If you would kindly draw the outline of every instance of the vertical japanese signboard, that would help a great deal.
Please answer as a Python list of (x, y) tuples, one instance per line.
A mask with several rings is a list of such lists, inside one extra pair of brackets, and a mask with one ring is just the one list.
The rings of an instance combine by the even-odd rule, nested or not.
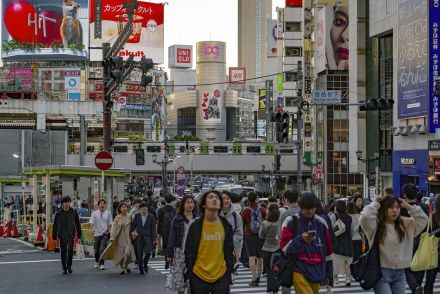
[(428, 70), (428, 27), (427, 20), (428, 10), (427, 1), (413, 0), (399, 0), (398, 9), (398, 19), (399, 23), (398, 30), (398, 91), (397, 96), (399, 100), (398, 105), (398, 119), (404, 119), (423, 116), (428, 116), (429, 101), (428, 97), (429, 93)]
[(429, 0), (429, 68), (429, 72), (431, 73), (429, 83), (429, 100), (430, 104), (429, 111), (429, 132), (434, 133), (437, 128), (440, 128), (439, 107), (439, 99), (440, 97), (434, 96), (436, 79), (440, 79), (439, 74), (439, 57), (440, 53), (439, 46), (439, 36), (440, 14), (440, 0)]

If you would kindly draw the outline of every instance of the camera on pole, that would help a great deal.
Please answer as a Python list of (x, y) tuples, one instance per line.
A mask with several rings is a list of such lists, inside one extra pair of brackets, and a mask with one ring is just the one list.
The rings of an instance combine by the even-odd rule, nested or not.
[(393, 108), (394, 100), (392, 99), (384, 99), (382, 98), (378, 99), (374, 99), (372, 98), (365, 101), (360, 101), (361, 105), (360, 105), (358, 110), (363, 111), (383, 110), (391, 109)]

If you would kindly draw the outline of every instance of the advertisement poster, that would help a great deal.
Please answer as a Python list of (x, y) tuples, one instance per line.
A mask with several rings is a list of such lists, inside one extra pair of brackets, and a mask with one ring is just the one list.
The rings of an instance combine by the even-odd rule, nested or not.
[(428, 61), (428, 12), (427, 1), (413, 0), (400, 0), (398, 8), (398, 19), (399, 23), (398, 38), (398, 72), (397, 79), (398, 87), (397, 91), (398, 103), (398, 118), (403, 119), (428, 115), (429, 99), (428, 100), (429, 91), (428, 72), (429, 68), (427, 63)]
[(0, 68), (0, 89), (10, 91), (32, 91), (32, 68)]
[(151, 130), (151, 139), (154, 141), (164, 141), (164, 124), (166, 120), (166, 91), (164, 86), (166, 82), (165, 79), (165, 74), (161, 71), (151, 70), (151, 72), (153, 79), (151, 90), (152, 104)]
[(257, 136), (260, 137), (266, 137), (266, 120), (264, 119), (262, 120), (257, 120)]
[[(142, 1), (138, 1), (138, 7), (134, 12), (133, 26), (134, 32), (129, 38), (123, 50), (118, 53), (119, 56), (126, 58), (131, 54), (135, 55), (135, 60), (139, 61), (142, 56), (152, 58), (154, 63), (159, 64), (164, 64), (164, 5)], [(125, 9), (123, 6), (124, 0), (90, 0), (91, 5), (90, 14), (90, 40), (91, 46), (101, 46), (102, 43), (109, 42), (113, 45), (122, 29), (123, 29), (128, 20)]]
[(201, 105), (204, 115), (203, 119), (206, 121), (220, 121), (221, 114), (220, 111), (223, 102), (221, 101), (223, 100), (222, 95), (222, 91), (218, 88), (210, 92), (205, 91), (203, 92), (202, 103)]
[(66, 70), (64, 73), (65, 84), (64, 88), (67, 93), (68, 97), (68, 100), (75, 101), (80, 101), (80, 68), (73, 70)]
[(265, 110), (266, 108), (266, 90), (264, 89), (259, 89), (259, 109), (261, 110)]
[(3, 11), (2, 28), (2, 60), (9, 61), (32, 59), (69, 60), (85, 59), (87, 56), (86, 48), (88, 47), (88, 0), (69, 0), (71, 1), (58, 0), (4, 0), (2, 6)]
[(440, 47), (439, 40), (440, 31), (439, 33), (440, 23), (440, 7), (439, 3), (433, 0), (430, 0), (429, 13), (429, 72), (431, 73), (429, 83), (429, 93), (430, 103), (429, 108), (430, 112), (429, 117), (429, 132), (434, 133), (436, 132), (436, 129), (440, 129), (439, 107), (439, 103), (440, 97), (434, 96), (436, 80), (440, 80), (439, 73), (439, 58), (440, 54), (439, 45)]
[(168, 48), (168, 60), (169, 68), (192, 68), (193, 58), (192, 60), (192, 55), (193, 47), (189, 45), (173, 45)]
[(349, 71), (349, 25), (348, 7), (336, 6), (327, 6), (318, 11), (315, 20), (315, 32), (316, 36), (315, 47), (315, 68), (317, 73), (327, 70), (336, 70)]
[(230, 67), (229, 70), (229, 83), (232, 84), (238, 84), (245, 85), (246, 83), (246, 68), (242, 67)]

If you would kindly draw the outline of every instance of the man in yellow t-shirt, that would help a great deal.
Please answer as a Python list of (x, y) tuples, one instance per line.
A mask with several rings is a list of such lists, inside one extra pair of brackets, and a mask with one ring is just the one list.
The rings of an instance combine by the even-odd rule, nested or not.
[(191, 294), (221, 294), (230, 292), (231, 274), (233, 267), (233, 231), (231, 226), (225, 218), (219, 216), (220, 209), (222, 206), (222, 199), (221, 194), (217, 191), (209, 191), (202, 196), (199, 205), (199, 209), (202, 214), (202, 217), (196, 219), (189, 224), (185, 238), (185, 260), (187, 268), (186, 277), (190, 279)]

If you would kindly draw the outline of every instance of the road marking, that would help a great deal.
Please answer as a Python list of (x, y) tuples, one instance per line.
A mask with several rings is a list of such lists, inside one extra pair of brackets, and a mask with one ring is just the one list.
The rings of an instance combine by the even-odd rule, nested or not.
[[(4, 262), (0, 262), (0, 265), (14, 264), (18, 264), (35, 263), (53, 262), (60, 262), (60, 259), (52, 259), (50, 260), (45, 260), (25, 261), (16, 261)], [(72, 259), (75, 261), (81, 261), (90, 260), (94, 260), (94, 258), (85, 258), (83, 259)]]
[(0, 255), (11, 254), (15, 254), (30, 253), (41, 252), (41, 250), (17, 250), (9, 249), (11, 250), (0, 251)]
[(20, 243), (29, 247), (36, 248), (37, 248), (41, 251), (45, 249), (44, 248), (36, 247), (33, 245), (20, 239), (10, 238), (7, 239), (12, 240)]

